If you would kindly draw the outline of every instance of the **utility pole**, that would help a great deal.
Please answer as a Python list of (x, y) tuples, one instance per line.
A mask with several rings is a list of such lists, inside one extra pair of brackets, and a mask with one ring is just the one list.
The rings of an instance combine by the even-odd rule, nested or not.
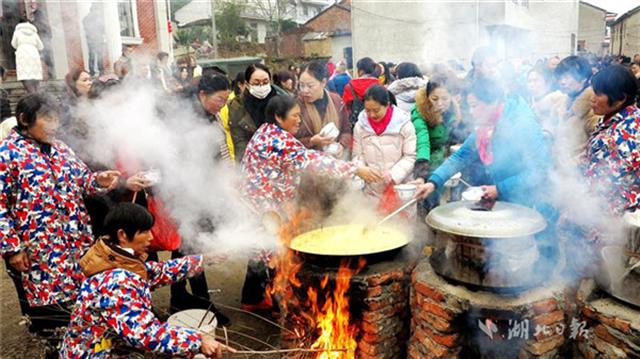
[(212, 28), (211, 35), (211, 41), (213, 57), (216, 58), (218, 57), (217, 34), (216, 27), (215, 13), (215, 9), (216, 1), (218, 0), (211, 0), (211, 24)]

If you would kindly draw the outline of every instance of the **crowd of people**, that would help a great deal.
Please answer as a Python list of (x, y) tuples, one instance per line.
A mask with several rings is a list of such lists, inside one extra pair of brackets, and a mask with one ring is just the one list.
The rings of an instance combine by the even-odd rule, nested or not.
[[(275, 213), (285, 218), (304, 205), (320, 213), (329, 213), (337, 194), (355, 188), (375, 203), (389, 200), (388, 194), (398, 184), (415, 184), (419, 218), (442, 202), (445, 181), (460, 172), (467, 183), (483, 187), (483, 198), (517, 203), (538, 210), (551, 226), (539, 240), (540, 251), (549, 257), (558, 256), (556, 239), (572, 216), (557, 206), (551, 195), (550, 173), (578, 172), (593, 190), (606, 200), (601, 210), (614, 217), (640, 207), (640, 115), (639, 102), (640, 54), (629, 64), (576, 56), (540, 60), (536, 63), (502, 60), (490, 46), (476, 49), (466, 75), (450, 65), (438, 64), (423, 68), (412, 62), (386, 63), (367, 57), (358, 60), (351, 76), (345, 62), (314, 61), (275, 71), (258, 62), (232, 77), (220, 68), (201, 69), (193, 55), (178, 59), (172, 68), (167, 53), (158, 53), (151, 65), (138, 65), (133, 57), (134, 47), (125, 46), (110, 76), (98, 76), (105, 69), (91, 62), (90, 69), (74, 69), (64, 78), (68, 94), (62, 104), (37, 90), (40, 77), (29, 72), (41, 66), (30, 58), (42, 45), (28, 24), (22, 25), (14, 37), (19, 79), (30, 93), (20, 99), (13, 118), (3, 118), (3, 140), (0, 146), (0, 250), (15, 284), (23, 314), (31, 318), (30, 330), (41, 334), (58, 327), (67, 327), (59, 349), (62, 358), (85, 357), (88, 353), (115, 354), (121, 345), (159, 353), (221, 355), (223, 350), (233, 350), (196, 331), (161, 323), (152, 310), (150, 290), (170, 283), (172, 311), (194, 308), (212, 309), (223, 327), (231, 322), (210, 300), (202, 265), (219, 261), (218, 256), (190, 254), (186, 249), (173, 248), (170, 261), (160, 262), (149, 244), (167, 233), (154, 233), (156, 222), (180, 222), (165, 211), (156, 210), (159, 199), (141, 163), (135, 170), (117, 163), (97, 164), (84, 152), (82, 141), (89, 130), (77, 109), (80, 103), (92, 101), (138, 80), (156, 87), (166, 99), (187, 100), (196, 119), (213, 127), (223, 140), (211, 160), (240, 168), (240, 194), (258, 217)], [(245, 311), (270, 309), (274, 304), (265, 295), (270, 275), (269, 254), (257, 254), (249, 260), (241, 301)], [(204, 217), (199, 230), (214, 232), (217, 224)], [(320, 193), (327, 183), (339, 183), (326, 193)], [(115, 157), (136, 157), (123, 151)], [(183, 280), (189, 277), (191, 294)]]

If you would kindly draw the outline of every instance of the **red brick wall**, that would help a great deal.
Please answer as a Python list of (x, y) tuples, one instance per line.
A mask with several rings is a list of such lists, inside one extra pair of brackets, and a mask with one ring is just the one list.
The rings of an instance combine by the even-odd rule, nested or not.
[(300, 28), (289, 32), (284, 35), (281, 40), (280, 47), (280, 55), (288, 57), (300, 57), (304, 56), (304, 47), (302, 39), (304, 35), (309, 29)]
[(155, 12), (154, 7), (154, 2), (151, 0), (137, 0), (137, 12), (140, 35), (144, 40), (143, 44), (137, 47), (136, 53), (144, 53), (153, 56), (159, 51), (159, 47), (157, 37)]
[(351, 32), (351, 12), (340, 6), (334, 5), (320, 15), (306, 23), (305, 26), (313, 31), (320, 32), (331, 32), (340, 31)]

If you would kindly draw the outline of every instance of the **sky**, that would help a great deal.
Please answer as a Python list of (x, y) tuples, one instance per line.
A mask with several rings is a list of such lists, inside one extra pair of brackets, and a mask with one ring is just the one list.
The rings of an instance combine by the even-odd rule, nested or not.
[(585, 2), (604, 9), (608, 11), (617, 13), (618, 17), (622, 15), (628, 11), (640, 5), (640, 0), (582, 0)]

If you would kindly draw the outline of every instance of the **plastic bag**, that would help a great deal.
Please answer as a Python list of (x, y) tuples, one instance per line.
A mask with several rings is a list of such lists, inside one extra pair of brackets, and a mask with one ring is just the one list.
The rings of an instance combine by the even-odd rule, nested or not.
[(154, 251), (160, 251), (164, 250), (169, 251), (177, 250), (181, 244), (181, 238), (178, 232), (176, 224), (169, 214), (160, 200), (150, 195), (147, 196), (148, 209), (153, 215), (155, 219), (154, 225), (151, 230), (153, 237), (149, 250)]

